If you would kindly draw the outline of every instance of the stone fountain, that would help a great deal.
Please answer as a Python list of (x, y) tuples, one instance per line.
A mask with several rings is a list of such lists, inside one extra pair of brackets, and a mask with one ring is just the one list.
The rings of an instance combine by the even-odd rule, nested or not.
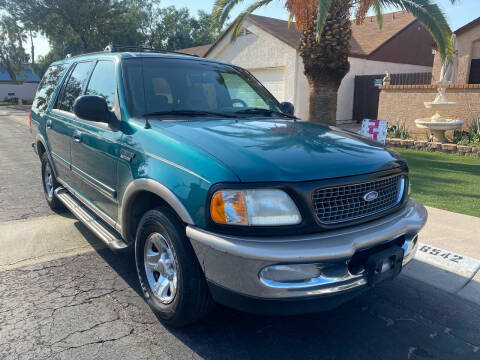
[(446, 88), (449, 83), (443, 82), (437, 82), (437, 89), (438, 93), (433, 102), (424, 102), (424, 106), (428, 109), (432, 109), (435, 113), (431, 118), (424, 118), (415, 120), (416, 126), (420, 128), (425, 128), (430, 130), (434, 141), (443, 143), (447, 141), (445, 137), (445, 132), (449, 130), (453, 130), (461, 128), (464, 120), (452, 119), (440, 115), (441, 110), (448, 110), (453, 108), (456, 106), (456, 102), (448, 101), (445, 96)]
[(453, 109), (457, 103), (448, 101), (445, 94), (447, 86), (455, 81), (458, 65), (458, 50), (455, 33), (452, 36), (452, 43), (453, 53), (444, 63), (441, 72), (441, 80), (437, 84), (437, 95), (433, 102), (424, 102), (425, 107), (434, 111), (434, 115), (430, 118), (424, 118), (415, 120), (416, 126), (422, 128), (429, 129), (433, 137), (433, 140), (437, 142), (446, 142), (445, 132), (449, 130), (453, 130), (461, 128), (464, 121), (456, 119), (450, 119), (439, 114), (443, 110)]

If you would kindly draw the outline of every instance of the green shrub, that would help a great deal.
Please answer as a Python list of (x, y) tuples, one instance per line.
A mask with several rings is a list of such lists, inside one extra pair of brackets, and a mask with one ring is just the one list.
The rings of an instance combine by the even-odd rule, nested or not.
[(467, 130), (454, 130), (453, 142), (459, 145), (480, 146), (480, 118), (476, 117), (467, 125)]
[(387, 137), (390, 138), (397, 138), (406, 139), (410, 138), (409, 131), (408, 133), (408, 128), (406, 127), (405, 122), (396, 122), (398, 123), (394, 124), (387, 129)]

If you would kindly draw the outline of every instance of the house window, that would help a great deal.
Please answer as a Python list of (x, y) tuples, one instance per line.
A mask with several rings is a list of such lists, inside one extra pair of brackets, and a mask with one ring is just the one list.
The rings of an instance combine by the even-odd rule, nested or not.
[(480, 59), (473, 59), (471, 62), (469, 84), (480, 84)]
[(251, 32), (247, 29), (244, 27), (242, 27), (239, 32), (238, 37), (245, 36), (251, 34)]

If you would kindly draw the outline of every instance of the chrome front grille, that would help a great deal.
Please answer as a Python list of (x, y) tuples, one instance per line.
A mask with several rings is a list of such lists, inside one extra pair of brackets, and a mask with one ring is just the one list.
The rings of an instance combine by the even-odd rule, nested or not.
[[(401, 174), (377, 179), (365, 182), (316, 189), (313, 193), (312, 198), (315, 214), (321, 224), (336, 224), (359, 219), (386, 211), (396, 206), (401, 202), (405, 188), (405, 175)], [(378, 196), (375, 200), (366, 201), (364, 198), (370, 192), (376, 192)]]

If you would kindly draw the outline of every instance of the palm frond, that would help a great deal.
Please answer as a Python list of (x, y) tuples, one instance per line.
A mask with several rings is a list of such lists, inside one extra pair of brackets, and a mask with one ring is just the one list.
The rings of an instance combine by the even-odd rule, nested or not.
[(356, 7), (355, 17), (355, 21), (358, 26), (359, 25), (363, 23), (366, 17), (366, 16), (373, 4), (376, 0), (363, 0), (359, 2), (358, 3)]
[(378, 0), (377, 0), (373, 2), (372, 6), (376, 16), (377, 23), (380, 29), (382, 29), (383, 23), (383, 16), (382, 7)]
[(317, 36), (317, 41), (319, 41), (322, 34), (325, 23), (325, 21), (328, 15), (328, 13), (333, 2), (333, 0), (318, 0), (317, 24), (317, 31), (316, 38)]
[(430, 0), (404, 0), (418, 5), (424, 8), (426, 12), (428, 12), (436, 21), (441, 28), (446, 32), (451, 33), (451, 30), (446, 18), (445, 14), (438, 5), (434, 1)]
[(288, 23), (288, 28), (290, 28), (291, 24), (291, 23), (293, 20), (293, 16), (290, 12), (289, 14)]
[(252, 4), (237, 17), (233, 25), (233, 30), (232, 34), (231, 39), (232, 42), (236, 40), (237, 37), (244, 22), (249, 15), (259, 8), (264, 6), (268, 4), (274, 0), (258, 0), (258, 1)]
[(378, 0), (381, 6), (395, 6), (407, 11), (414, 15), (420, 23), (422, 23), (430, 33), (437, 44), (439, 52), (443, 60), (452, 51), (451, 44), (451, 30), (444, 14), (440, 8), (430, 0)]
[(244, 0), (216, 0), (213, 7), (212, 16), (212, 27), (222, 28), (230, 13), (233, 8), (237, 5)]

